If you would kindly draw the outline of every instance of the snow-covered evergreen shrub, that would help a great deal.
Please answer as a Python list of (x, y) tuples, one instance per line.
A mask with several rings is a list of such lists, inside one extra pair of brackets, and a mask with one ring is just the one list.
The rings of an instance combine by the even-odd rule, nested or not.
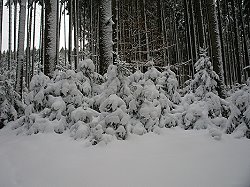
[(195, 67), (196, 71), (194, 78), (191, 82), (190, 86), (191, 88), (189, 92), (185, 95), (182, 102), (182, 106), (184, 107), (184, 125), (186, 129), (195, 128), (206, 128), (212, 125), (218, 125), (221, 129), (226, 128), (221, 126), (217, 123), (213, 124), (212, 118), (219, 118), (226, 119), (223, 117), (227, 117), (229, 111), (229, 107), (228, 102), (218, 96), (217, 89), (217, 81), (219, 78), (217, 74), (213, 70), (212, 64), (209, 57), (207, 55), (206, 50), (201, 49), (200, 59), (195, 63)]
[(126, 139), (126, 138), (128, 134), (128, 130), (127, 130), (129, 123), (129, 116), (127, 113), (126, 104), (121, 98), (114, 94), (112, 94), (101, 104), (99, 109), (101, 113), (100, 120), (99, 124), (101, 124), (105, 133), (107, 134), (114, 135), (119, 139)]
[(181, 98), (179, 93), (178, 92), (178, 81), (174, 72), (170, 70), (170, 67), (165, 67), (163, 72), (162, 72), (160, 77), (158, 79), (158, 83), (164, 91), (164, 93), (170, 101), (171, 101), (175, 104), (179, 104), (181, 102)]
[(130, 101), (131, 97), (131, 92), (129, 87), (128, 86), (128, 79), (124, 74), (121, 68), (123, 68), (118, 64), (116, 65), (110, 65), (108, 68), (106, 76), (107, 81), (103, 83), (101, 89), (103, 90), (102, 91), (98, 96), (97, 94), (94, 98), (95, 103), (94, 104), (96, 109), (98, 110), (102, 102), (107, 99), (110, 95), (115, 94), (122, 99), (127, 103)]
[(233, 133), (235, 137), (241, 137), (245, 136), (249, 138), (250, 138), (250, 79), (248, 79), (247, 84), (248, 85), (243, 86), (242, 89), (241, 89), (237, 91), (228, 98), (228, 100), (230, 104), (230, 109), (231, 113), (230, 113), (227, 131), (227, 133)]
[(61, 133), (68, 128), (71, 128), (71, 126), (75, 125), (72, 129), (76, 127), (75, 123), (79, 122), (73, 117), (72, 113), (76, 112), (80, 108), (86, 108), (93, 103), (90, 98), (98, 89), (94, 90), (97, 86), (94, 79), (98, 76), (94, 71), (94, 63), (88, 59), (83, 61), (79, 62), (77, 72), (73, 71), (74, 70), (60, 71), (56, 70), (52, 79), (50, 79), (42, 73), (40, 73), (32, 78), (30, 85), (30, 91), (27, 96), (25, 100), (27, 106), (25, 110), (25, 117), (20, 120), (18, 125), (13, 128), (17, 128), (23, 126), (24, 130), (34, 126), (32, 122), (36, 122), (36, 119), (29, 119), (35, 116), (45, 118), (56, 123), (58, 120), (60, 123), (52, 129), (57, 133)]
[(0, 75), (0, 129), (4, 126), (5, 126), (7, 122), (11, 121), (16, 120), (19, 115), (23, 113), (23, 110), (24, 106), (18, 93), (15, 91), (14, 86), (14, 80), (10, 77), (12, 77), (12, 73), (9, 71), (7, 71)]
[(199, 98), (199, 100), (204, 98), (206, 93), (212, 92), (213, 93), (217, 95), (218, 95), (217, 90), (216, 92), (217, 85), (217, 81), (219, 78), (215, 71), (213, 71), (212, 63), (207, 55), (207, 54), (206, 50), (201, 49), (200, 54), (200, 59), (196, 62), (194, 66), (195, 66), (196, 74), (195, 73), (194, 78), (191, 82), (191, 85), (194, 95)]
[[(142, 134), (146, 132), (154, 131), (155, 128), (159, 127), (159, 123), (161, 115), (162, 110), (165, 108), (170, 108), (167, 106), (161, 106), (160, 99), (164, 98), (164, 94), (160, 94), (160, 86), (157, 85), (157, 81), (161, 74), (152, 64), (148, 69), (148, 70), (144, 75), (139, 71), (137, 71), (129, 77), (130, 81), (130, 86), (133, 96), (129, 103), (129, 107), (128, 110), (130, 115), (132, 119), (131, 123), (132, 127), (131, 131), (137, 134)], [(168, 105), (163, 99), (162, 104)]]

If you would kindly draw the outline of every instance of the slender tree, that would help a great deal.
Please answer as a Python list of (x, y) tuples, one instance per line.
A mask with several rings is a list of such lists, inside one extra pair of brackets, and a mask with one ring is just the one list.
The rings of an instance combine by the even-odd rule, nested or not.
[(8, 33), (9, 31), (9, 34), (8, 43), (9, 41), (8, 46), (9, 53), (8, 56), (8, 68), (9, 70), (11, 66), (12, 52), (12, 1), (10, 0), (8, 1), (9, 15), (9, 29)]
[(100, 39), (99, 37), (100, 61), (100, 73), (103, 74), (105, 73), (109, 64), (112, 64), (113, 60), (113, 56), (112, 53), (113, 49), (112, 34), (112, 23), (113, 25), (112, 16), (112, 10), (111, 6), (112, 2), (111, 0), (100, 0), (100, 10), (99, 17), (100, 15), (99, 35)]
[(55, 69), (56, 61), (56, 53), (57, 46), (56, 48), (57, 28), (57, 21), (58, 17), (57, 12), (57, 1), (53, 0), (45, 0), (45, 27), (44, 40), (45, 52), (44, 71), (45, 75), (52, 77), (53, 73)]
[(33, 77), (34, 73), (35, 56), (36, 52), (35, 46), (36, 32), (36, 3), (34, 0), (34, 12), (33, 10), (34, 14), (33, 19), (34, 20), (33, 29), (33, 39), (32, 54), (32, 65), (31, 78)]
[(13, 38), (14, 42), (14, 48), (13, 55), (14, 53), (13, 58), (15, 61), (16, 59), (16, 54), (17, 56), (16, 51), (17, 43), (16, 45), (17, 39), (16, 41), (17, 31), (16, 33), (17, 29), (16, 26), (17, 28), (17, 0), (13, 0), (14, 4), (14, 40)]
[(207, 0), (207, 5), (208, 21), (211, 42), (212, 59), (213, 63), (214, 71), (218, 74), (219, 78), (218, 83), (217, 81), (218, 87), (218, 92), (219, 96), (224, 97), (225, 97), (224, 75), (223, 69), (223, 65), (221, 51), (221, 47), (219, 33), (217, 16), (216, 14), (215, 1), (213, 0)]
[(197, 29), (198, 37), (199, 47), (203, 48), (205, 47), (204, 44), (205, 46), (204, 35), (203, 19), (203, 16), (201, 4), (201, 0), (197, 0), (195, 4), (194, 2), (194, 7), (195, 17), (197, 25)]
[(23, 72), (24, 54), (24, 50), (25, 32), (26, 12), (26, 0), (20, 0), (19, 3), (20, 7), (19, 16), (19, 21), (18, 38), (18, 45), (17, 62), (17, 66), (16, 90), (22, 98), (22, 92), (23, 76)]
[(72, 59), (72, 12), (73, 14), (72, 7), (72, 1), (74, 0), (68, 0), (68, 4), (69, 18), (69, 25), (68, 29), (69, 27), (68, 40), (68, 59), (69, 63), (71, 66), (71, 68), (73, 68)]

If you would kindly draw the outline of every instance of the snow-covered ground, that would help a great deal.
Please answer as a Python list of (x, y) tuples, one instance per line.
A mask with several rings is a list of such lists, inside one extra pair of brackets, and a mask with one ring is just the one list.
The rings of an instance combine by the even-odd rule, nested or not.
[(98, 187), (125, 187), (129, 186), (142, 187), (148, 186), (157, 187), (183, 187), (250, 187), (250, 140), (245, 138), (241, 139), (236, 139), (229, 135), (223, 135), (220, 141), (215, 140), (208, 134), (207, 130), (195, 131), (196, 130), (187, 131), (177, 128), (172, 129), (164, 129), (160, 135), (149, 133), (142, 136), (132, 135), (125, 141), (114, 141), (106, 145), (88, 146), (82, 141), (75, 141), (66, 133), (60, 135), (51, 133), (28, 136), (17, 136), (12, 132), (6, 129), (0, 130), (0, 187), (10, 187), (14, 186), (23, 187)]

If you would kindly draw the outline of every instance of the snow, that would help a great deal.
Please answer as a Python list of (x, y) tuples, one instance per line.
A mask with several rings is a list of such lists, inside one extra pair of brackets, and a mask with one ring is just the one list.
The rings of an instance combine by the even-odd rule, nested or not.
[[(247, 187), (250, 183), (250, 140), (245, 138), (236, 139), (229, 135), (223, 134), (220, 141), (213, 139), (209, 134), (208, 130), (193, 130), (185, 131), (179, 128), (161, 129), (160, 135), (153, 133), (149, 133), (142, 136), (134, 135), (130, 135), (127, 141), (121, 141), (115, 140), (106, 145), (87, 146), (83, 141), (75, 141), (66, 132), (62, 134), (48, 133), (40, 133), (36, 135), (26, 136), (16, 136), (13, 131), (6, 128), (0, 131), (0, 186), (17, 187), (27, 187), (42, 186), (51, 187), (86, 186), (95, 187), (100, 186), (117, 187), (135, 186), (178, 187), (182, 186), (189, 187), (197, 186), (208, 187)], [(112, 140), (112, 135), (106, 135), (106, 139)]]

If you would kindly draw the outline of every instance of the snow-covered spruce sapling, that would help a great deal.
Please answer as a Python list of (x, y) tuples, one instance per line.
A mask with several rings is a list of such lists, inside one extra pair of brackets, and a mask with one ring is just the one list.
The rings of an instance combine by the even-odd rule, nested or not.
[(115, 94), (122, 99), (127, 103), (128, 103), (131, 98), (131, 93), (130, 89), (128, 85), (128, 79), (125, 75), (124, 77), (124, 73), (120, 64), (116, 64), (118, 65), (110, 65), (108, 68), (106, 76), (106, 80), (102, 85), (102, 92), (94, 97), (94, 105), (96, 110), (98, 110), (102, 102), (110, 96), (110, 95)]
[(161, 113), (161, 105), (159, 101), (160, 95), (159, 91), (156, 84), (158, 77), (162, 74), (151, 64), (148, 69), (148, 70), (144, 75), (139, 71), (135, 72), (134, 74), (130, 76), (130, 80), (135, 80), (135, 82), (131, 82), (130, 85), (131, 91), (132, 89), (133, 97), (131, 101), (130, 99), (129, 106), (129, 113), (132, 119), (131, 123), (132, 132), (138, 134), (142, 134), (147, 131), (155, 131), (159, 125), (159, 121)]
[[(195, 64), (196, 74), (195, 72), (194, 78), (191, 82), (190, 86), (192, 91), (187, 94), (184, 98), (182, 104), (185, 110), (184, 115), (184, 124), (185, 128), (206, 128), (210, 124), (212, 124), (211, 119), (219, 117), (220, 119), (227, 115), (228, 107), (228, 103), (224, 100), (219, 97), (217, 91), (217, 83), (219, 76), (213, 70), (212, 64), (207, 54), (206, 50), (202, 49), (200, 51), (200, 58)], [(201, 125), (201, 122), (197, 127), (197, 121), (201, 121), (207, 125)], [(186, 102), (191, 105), (187, 106)], [(201, 111), (198, 110), (203, 110)]]
[(100, 117), (100, 121), (99, 124), (101, 124), (103, 129), (106, 134), (114, 135), (119, 139), (126, 139), (126, 138), (128, 134), (127, 128), (129, 124), (130, 119), (128, 113), (127, 115), (126, 103), (119, 97), (115, 94), (112, 94), (101, 104), (99, 109), (101, 113)]
[(236, 91), (232, 96), (228, 98), (230, 105), (230, 111), (231, 111), (228, 122), (227, 133), (233, 133), (235, 137), (241, 137), (245, 136), (250, 139), (250, 79), (248, 79), (247, 84), (248, 85), (243, 86), (241, 90)]
[(163, 72), (162, 72), (160, 77), (158, 79), (157, 84), (160, 85), (161, 85), (161, 89), (163, 90), (165, 95), (167, 96), (169, 100), (175, 104), (179, 104), (181, 102), (181, 98), (179, 93), (178, 92), (178, 81), (176, 77), (176, 74), (172, 71), (171, 70), (169, 66), (167, 67), (165, 67)]
[(219, 78), (215, 71), (213, 71), (212, 63), (207, 55), (207, 53), (206, 49), (200, 49), (200, 57), (198, 61), (194, 64), (196, 72), (194, 78), (191, 82), (191, 85), (194, 95), (199, 98), (199, 100), (205, 97), (205, 94), (211, 92), (217, 95), (218, 95), (217, 90), (216, 92), (217, 85), (217, 81)]
[(14, 89), (14, 80), (8, 77), (11, 77), (9, 70), (2, 74), (4, 75), (0, 75), (0, 128), (1, 128), (6, 125), (7, 122), (15, 120), (19, 117), (19, 114), (22, 114), (24, 109), (24, 105), (21, 101), (21, 99), (19, 95)]
[(200, 49), (200, 58), (195, 64), (196, 73), (194, 76), (194, 80), (192, 80), (191, 85), (192, 88), (194, 93), (197, 98), (197, 100), (202, 100), (206, 102), (207, 104), (208, 110), (208, 114), (210, 118), (220, 117), (225, 116), (223, 117), (227, 117), (229, 108), (227, 102), (223, 99), (218, 96), (218, 91), (217, 93), (218, 86), (217, 84), (219, 77), (213, 69), (212, 63), (207, 55), (206, 49)]

